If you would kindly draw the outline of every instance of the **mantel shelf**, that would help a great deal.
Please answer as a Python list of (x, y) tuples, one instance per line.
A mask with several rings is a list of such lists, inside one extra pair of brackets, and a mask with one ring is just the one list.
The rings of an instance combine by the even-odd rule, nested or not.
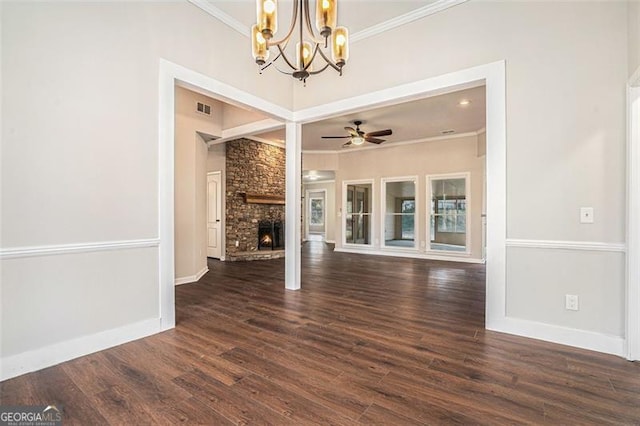
[(285, 205), (285, 196), (275, 195), (258, 194), (250, 193), (239, 193), (243, 198), (245, 203), (250, 204), (258, 204), (281, 205)]

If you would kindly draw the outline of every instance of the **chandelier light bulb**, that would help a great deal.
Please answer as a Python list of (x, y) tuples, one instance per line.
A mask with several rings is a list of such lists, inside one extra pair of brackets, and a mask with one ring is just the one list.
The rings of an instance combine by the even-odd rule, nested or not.
[(276, 7), (275, 2), (272, 0), (265, 0), (263, 8), (265, 13), (269, 14), (273, 14), (274, 11), (275, 13)]
[(257, 25), (264, 38), (267, 40), (271, 39), (277, 30), (277, 0), (256, 0)]
[(252, 28), (252, 55), (254, 59), (257, 64), (262, 65), (268, 60), (269, 56), (269, 50), (267, 46), (267, 43), (257, 25), (253, 25)]

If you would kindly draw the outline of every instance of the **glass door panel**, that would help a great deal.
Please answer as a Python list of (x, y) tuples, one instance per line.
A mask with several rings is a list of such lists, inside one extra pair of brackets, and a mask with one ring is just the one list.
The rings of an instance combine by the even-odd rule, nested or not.
[(415, 216), (416, 210), (415, 187), (415, 180), (399, 181), (383, 181), (385, 201), (384, 238), (384, 247), (397, 247), (416, 248), (415, 231)]
[(467, 250), (466, 244), (467, 238), (467, 180), (464, 176), (459, 178), (430, 178), (431, 191), (430, 212), (430, 246), (431, 250), (463, 252)]
[(359, 184), (357, 185), (346, 185), (346, 196), (347, 204), (345, 207), (346, 212), (345, 219), (345, 242), (348, 244), (356, 244), (371, 245), (371, 209), (372, 205), (371, 200), (372, 184)]

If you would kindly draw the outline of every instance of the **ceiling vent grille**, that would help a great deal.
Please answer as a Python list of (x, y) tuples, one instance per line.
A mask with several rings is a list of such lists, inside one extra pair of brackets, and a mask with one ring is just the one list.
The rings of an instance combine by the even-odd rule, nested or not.
[(201, 102), (197, 102), (196, 112), (207, 115), (211, 115), (211, 106), (203, 103)]

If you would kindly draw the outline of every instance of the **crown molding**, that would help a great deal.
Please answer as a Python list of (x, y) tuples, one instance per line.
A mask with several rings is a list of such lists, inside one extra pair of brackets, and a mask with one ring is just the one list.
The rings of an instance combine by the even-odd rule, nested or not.
[(456, 134), (439, 136), (391, 143), (387, 145), (376, 145), (357, 148), (353, 148), (337, 150), (303, 150), (302, 154), (343, 154), (352, 153), (376, 149), (394, 148), (400, 146), (431, 142), (445, 140), (476, 136), (481, 132), (479, 131), (469, 132)]
[[(355, 33), (350, 38), (352, 42), (357, 42), (374, 36), (404, 25), (408, 24), (417, 20), (437, 13), (466, 2), (470, 0), (438, 0), (430, 4), (382, 22)], [(214, 5), (211, 0), (188, 0), (189, 2), (198, 7), (242, 35), (248, 38), (250, 34), (250, 28), (249, 28)]]
[(320, 180), (308, 181), (308, 182), (303, 180), (303, 185), (308, 186), (306, 185), (324, 184), (331, 183), (335, 183), (335, 179), (331, 179), (327, 180)]
[(420, 19), (437, 13), (466, 2), (470, 0), (437, 0), (435, 2), (377, 24), (355, 33), (350, 38), (350, 42), (357, 42), (366, 39), (393, 29), (410, 23)]
[(248, 136), (244, 138), (247, 139), (257, 142), (281, 148), (285, 148), (285, 143), (283, 142), (272, 141), (267, 139), (255, 136)]
[(243, 24), (237, 20), (213, 5), (211, 1), (207, 0), (186, 0), (198, 7), (234, 30), (239, 33), (248, 38), (250, 34), (250, 29)]

